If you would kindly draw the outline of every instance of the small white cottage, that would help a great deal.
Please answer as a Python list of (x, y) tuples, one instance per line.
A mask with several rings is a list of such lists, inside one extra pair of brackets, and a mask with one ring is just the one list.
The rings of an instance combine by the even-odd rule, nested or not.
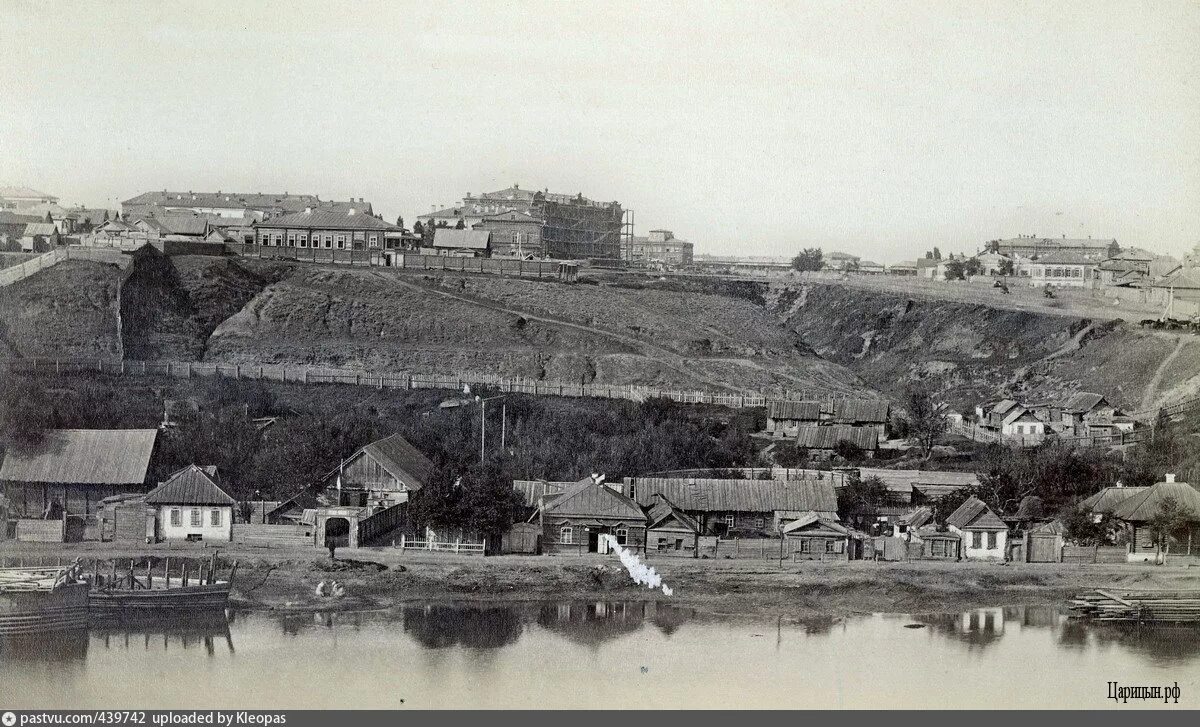
[(226, 542), (231, 540), (234, 498), (218, 485), (216, 468), (190, 465), (172, 474), (166, 481), (146, 495), (145, 503), (155, 509), (155, 536), (157, 540), (219, 541)]

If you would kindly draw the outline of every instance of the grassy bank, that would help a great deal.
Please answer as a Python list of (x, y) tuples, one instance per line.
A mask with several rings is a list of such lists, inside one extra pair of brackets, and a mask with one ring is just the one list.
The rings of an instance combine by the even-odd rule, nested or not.
[[(1194, 588), (1200, 585), (1195, 569), (1130, 565), (999, 564), (924, 562), (896, 563), (852, 562), (780, 564), (777, 560), (693, 560), (653, 557), (649, 560), (675, 592), (670, 596), (633, 585), (614, 556), (505, 556), (488, 558), (368, 549), (340, 551), (337, 564), (315, 549), (223, 549), (222, 557), (240, 562), (232, 600), (238, 607), (283, 611), (387, 609), (407, 602), (436, 600), (478, 602), (568, 600), (653, 600), (684, 605), (709, 613), (772, 617), (840, 616), (874, 612), (935, 613), (1003, 605), (1063, 605), (1072, 594), (1099, 587)], [(119, 549), (98, 544), (36, 548), (9, 543), (0, 549), (2, 558), (99, 559), (103, 570), (114, 559), (123, 564), (131, 557), (205, 558), (211, 551), (200, 549)], [(316, 585), (334, 579), (345, 585), (347, 596), (336, 601), (315, 596)]]

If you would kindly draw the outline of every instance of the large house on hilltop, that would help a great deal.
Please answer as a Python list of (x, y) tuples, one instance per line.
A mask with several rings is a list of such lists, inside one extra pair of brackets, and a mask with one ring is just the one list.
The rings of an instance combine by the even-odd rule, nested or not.
[(373, 216), (368, 211), (352, 207), (322, 207), (308, 206), (297, 212), (284, 214), (254, 224), (254, 244), (265, 247), (283, 247), (305, 249), (344, 250), (385, 250), (388, 236), (399, 237), (403, 233), (399, 227)]
[[(460, 223), (467, 229), (480, 228), (509, 235), (507, 241), (515, 241), (520, 254), (561, 259), (591, 259), (616, 261), (621, 258), (621, 238), (624, 225), (624, 211), (618, 202), (600, 202), (589, 199), (580, 194), (573, 195), (525, 190), (515, 185), (504, 190), (464, 196), (461, 205), (420, 215), (417, 220), (425, 227), (457, 227)], [(508, 216), (514, 212), (524, 215), (529, 219)], [(533, 220), (538, 224), (535, 232)], [(496, 243), (505, 241), (502, 236)]]
[(1098, 262), (1120, 252), (1120, 247), (1115, 239), (1087, 239), (1061, 238), (1045, 238), (1021, 235), (1016, 238), (994, 240), (987, 242), (987, 250), (1009, 257), (1031, 258), (1059, 253), (1083, 255)]

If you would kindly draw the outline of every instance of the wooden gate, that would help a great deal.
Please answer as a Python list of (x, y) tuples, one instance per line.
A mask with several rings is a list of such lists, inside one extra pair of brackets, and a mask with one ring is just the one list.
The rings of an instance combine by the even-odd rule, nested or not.
[(1028, 562), (1044, 563), (1061, 561), (1062, 543), (1061, 536), (1050, 533), (1031, 533), (1028, 538)]

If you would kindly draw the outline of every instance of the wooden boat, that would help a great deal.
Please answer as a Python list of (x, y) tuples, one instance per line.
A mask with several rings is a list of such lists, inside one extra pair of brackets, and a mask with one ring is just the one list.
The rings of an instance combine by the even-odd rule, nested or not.
[(0, 568), (0, 636), (7, 637), (32, 636), (52, 632), (86, 629), (88, 624), (89, 604), (88, 595), (89, 585), (80, 578), (79, 562), (65, 567), (39, 568)]
[(227, 580), (215, 580), (216, 558), (214, 554), (210, 565), (203, 565), (195, 572), (190, 572), (186, 560), (177, 575), (172, 575), (170, 559), (165, 560), (161, 574), (155, 576), (148, 561), (143, 575), (137, 575), (132, 559), (128, 571), (118, 574), (115, 561), (110, 574), (94, 574), (89, 600), (93, 617), (216, 612), (223, 612), (227, 605), (237, 566), (235, 561)]

